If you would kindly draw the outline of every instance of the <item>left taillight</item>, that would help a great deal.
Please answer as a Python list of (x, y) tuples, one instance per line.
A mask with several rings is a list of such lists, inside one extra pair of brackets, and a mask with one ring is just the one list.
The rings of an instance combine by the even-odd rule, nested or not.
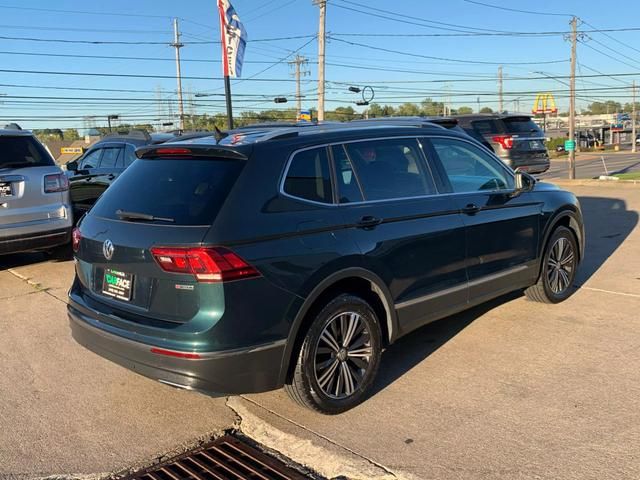
[(77, 253), (79, 250), (82, 237), (79, 228), (75, 227), (72, 231), (72, 250)]
[(199, 282), (208, 283), (221, 282), (251, 278), (260, 276), (259, 271), (230, 250), (220, 247), (175, 248), (163, 247), (152, 247), (151, 252), (158, 265), (167, 272), (193, 275)]
[(503, 149), (509, 150), (513, 148), (513, 137), (510, 135), (501, 135), (492, 137), (492, 141), (499, 143)]
[(45, 193), (52, 193), (66, 191), (69, 189), (69, 182), (67, 177), (63, 172), (58, 174), (50, 174), (44, 176), (44, 189)]

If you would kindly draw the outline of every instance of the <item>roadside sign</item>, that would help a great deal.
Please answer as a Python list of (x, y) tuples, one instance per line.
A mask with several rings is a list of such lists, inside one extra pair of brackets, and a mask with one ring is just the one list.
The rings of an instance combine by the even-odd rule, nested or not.
[(576, 142), (573, 140), (566, 140), (564, 145), (565, 151), (574, 151), (576, 146)]
[(84, 148), (82, 147), (61, 147), (60, 151), (62, 155), (63, 154), (80, 154), (84, 153)]
[(297, 121), (301, 121), (302, 122), (306, 121), (311, 122), (312, 120), (312, 116), (310, 111), (308, 110), (301, 110), (297, 116)]

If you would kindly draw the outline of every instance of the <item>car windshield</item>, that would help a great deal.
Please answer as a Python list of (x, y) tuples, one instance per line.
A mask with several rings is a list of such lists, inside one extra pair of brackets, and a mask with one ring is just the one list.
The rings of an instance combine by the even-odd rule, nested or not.
[(17, 168), (37, 166), (49, 166), (54, 165), (54, 161), (42, 145), (30, 136), (0, 136), (0, 168)]

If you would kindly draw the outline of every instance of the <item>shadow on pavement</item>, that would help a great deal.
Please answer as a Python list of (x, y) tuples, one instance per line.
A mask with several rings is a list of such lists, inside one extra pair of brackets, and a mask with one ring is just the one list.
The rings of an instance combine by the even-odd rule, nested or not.
[(387, 349), (384, 353), (372, 395), (374, 395), (385, 388), (441, 347), (475, 320), (494, 308), (523, 296), (522, 291), (516, 291), (460, 313), (426, 325), (403, 337)]
[(576, 285), (580, 286), (593, 276), (601, 266), (620, 246), (638, 224), (639, 215), (636, 211), (628, 210), (626, 202), (621, 199), (613, 198), (581, 196), (579, 198), (582, 208), (585, 226), (586, 245), (585, 256), (579, 268), (576, 280)]
[[(383, 357), (374, 390), (374, 395), (385, 388), (425, 359), (478, 318), (498, 306), (523, 296), (521, 291), (516, 291), (455, 315), (427, 325), (407, 335), (388, 348)], [(585, 257), (579, 269), (576, 281), (577, 286), (584, 284), (620, 246), (637, 225), (639, 216), (637, 212), (628, 210), (625, 200), (613, 198), (589, 197), (580, 197), (585, 222), (586, 242)]]
[(70, 248), (69, 251), (63, 250), (58, 250), (52, 253), (40, 252), (30, 252), (0, 255), (0, 271), (7, 270), (7, 269), (49, 262), (64, 262), (72, 259)]

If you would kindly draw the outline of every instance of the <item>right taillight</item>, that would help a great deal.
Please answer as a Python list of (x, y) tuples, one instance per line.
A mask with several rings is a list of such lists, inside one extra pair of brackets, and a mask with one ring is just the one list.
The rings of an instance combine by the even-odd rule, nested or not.
[(82, 238), (79, 228), (75, 227), (72, 231), (72, 248), (73, 252), (78, 252), (80, 247), (80, 243)]
[(513, 148), (513, 137), (510, 135), (501, 135), (492, 137), (492, 141), (499, 143), (502, 147), (504, 149), (509, 150)]
[(174, 248), (170, 247), (152, 247), (151, 252), (158, 265), (166, 272), (193, 275), (200, 282), (208, 283), (229, 281), (256, 277), (261, 275), (257, 269), (250, 265), (237, 255), (228, 249), (220, 247)]

